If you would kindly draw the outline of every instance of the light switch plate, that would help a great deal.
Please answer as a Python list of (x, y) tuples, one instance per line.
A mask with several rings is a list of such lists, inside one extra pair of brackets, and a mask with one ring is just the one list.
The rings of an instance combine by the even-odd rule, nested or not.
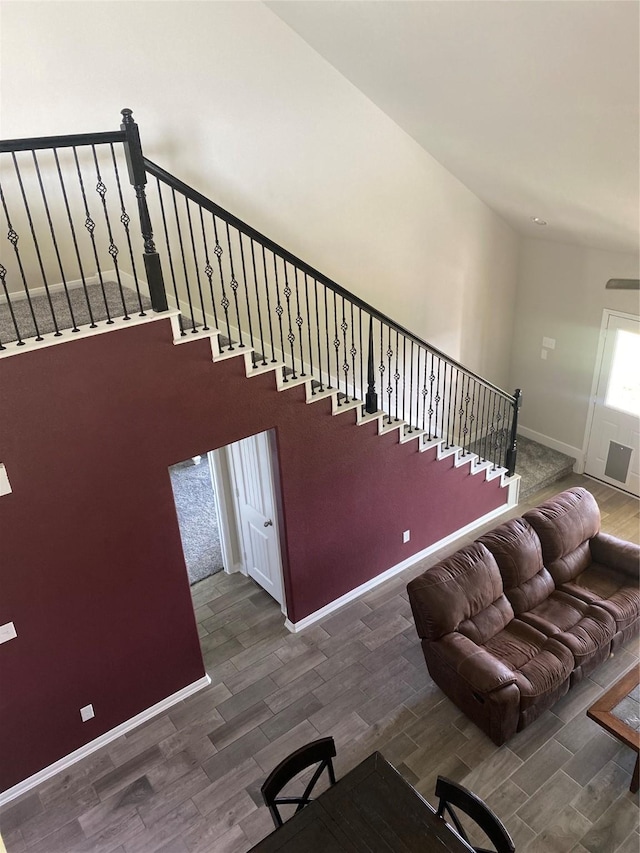
[(17, 637), (17, 632), (15, 626), (13, 622), (10, 622), (0, 626), (0, 643), (3, 643)]
[(0, 496), (12, 493), (12, 491), (5, 465), (2, 463), (0, 463)]
[(542, 344), (542, 346), (548, 349), (555, 349), (556, 341), (555, 339), (548, 337), (543, 337)]

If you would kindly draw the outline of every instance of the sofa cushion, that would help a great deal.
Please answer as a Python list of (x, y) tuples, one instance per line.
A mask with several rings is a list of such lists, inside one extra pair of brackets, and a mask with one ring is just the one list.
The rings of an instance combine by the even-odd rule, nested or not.
[(544, 563), (558, 586), (573, 579), (589, 565), (591, 557), (588, 541), (600, 531), (600, 514), (598, 506), (593, 495), (581, 486), (565, 491), (537, 507), (525, 513), (523, 517), (533, 528), (540, 539)]
[(542, 552), (539, 538), (528, 522), (521, 518), (513, 518), (478, 539), (487, 547), (495, 559), (503, 581), (504, 592), (512, 606), (516, 616), (523, 612), (528, 611), (545, 601), (555, 590), (553, 579), (543, 564)]
[(435, 640), (465, 625), (464, 633), (476, 642), (482, 642), (502, 629), (513, 617), (513, 611), (503, 592), (501, 576), (494, 558), (482, 544), (476, 542), (458, 551), (450, 557), (432, 567), (408, 584), (409, 595), (418, 634), (421, 638)]
[(632, 585), (624, 576), (608, 567), (593, 562), (586, 570), (582, 572), (570, 582), (562, 585), (561, 590), (590, 604), (597, 604), (611, 615), (615, 621), (617, 630), (623, 631), (638, 621), (640, 609), (640, 592), (636, 585)]
[(574, 659), (572, 653), (566, 646), (518, 619), (515, 619), (483, 646), (487, 651), (513, 671), (521, 697), (521, 711), (525, 710), (555, 691), (568, 681), (574, 666)]

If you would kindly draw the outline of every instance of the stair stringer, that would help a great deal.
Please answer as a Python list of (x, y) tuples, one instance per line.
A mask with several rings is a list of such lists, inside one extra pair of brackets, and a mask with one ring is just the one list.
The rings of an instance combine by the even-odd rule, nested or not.
[[(417, 440), (420, 453), (435, 447), (438, 462), (452, 457), (455, 468), (469, 464), (469, 474), (476, 476), (483, 473), (486, 481), (501, 477), (500, 487), (513, 490), (513, 484), (519, 485), (520, 475), (508, 476), (506, 469), (493, 467), (493, 463), (486, 460), (480, 461), (478, 456), (456, 445), (447, 446), (444, 439), (429, 437), (426, 431), (415, 428), (409, 433), (406, 428), (410, 426), (405, 420), (385, 422), (389, 415), (381, 411), (370, 414), (364, 412), (364, 402), (356, 399), (344, 400), (345, 393), (336, 388), (318, 390), (312, 386), (317, 381), (307, 375), (294, 378), (285, 378), (286, 365), (281, 361), (272, 361), (254, 366), (250, 354), (255, 351), (255, 347), (240, 347), (220, 353), (215, 347), (220, 331), (215, 329), (200, 330), (186, 336), (179, 336), (178, 312), (172, 312), (171, 320), (175, 344), (181, 344), (207, 336), (211, 341), (212, 361), (217, 362), (243, 355), (247, 378), (273, 372), (277, 391), (281, 392), (301, 385), (305, 385), (305, 399), (308, 404), (331, 398), (331, 412), (334, 417), (354, 410), (356, 414), (355, 425), (361, 426), (377, 420), (377, 434), (381, 436), (397, 431), (399, 444)], [(511, 496), (507, 504), (512, 505)]]

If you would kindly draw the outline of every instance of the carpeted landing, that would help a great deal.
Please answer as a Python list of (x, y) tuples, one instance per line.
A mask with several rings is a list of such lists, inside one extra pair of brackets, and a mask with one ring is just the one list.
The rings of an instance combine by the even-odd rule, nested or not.
[(534, 492), (546, 487), (563, 478), (572, 472), (575, 459), (569, 456), (542, 445), (519, 434), (517, 440), (517, 451), (516, 472), (521, 476), (520, 493), (519, 497), (520, 501), (526, 498)]
[(94, 322), (123, 317), (125, 313), (132, 317), (151, 310), (151, 303), (148, 297), (144, 295), (139, 296), (134, 290), (124, 287), (120, 288), (116, 282), (108, 281), (102, 286), (98, 284), (88, 284), (86, 290), (82, 287), (73, 287), (69, 289), (69, 300), (63, 290), (50, 293), (51, 305), (45, 293), (39, 292), (31, 297), (31, 307), (27, 298), (12, 298), (11, 306), (15, 320), (15, 324), (8, 305), (5, 300), (0, 300), (0, 341), (5, 344), (19, 339), (15, 327), (17, 323), (22, 339), (36, 338), (35, 316), (40, 336), (55, 332), (56, 323), (59, 330), (66, 330), (81, 326), (87, 326)]
[(169, 467), (184, 553), (190, 584), (195, 583), (210, 575), (223, 569), (223, 563), (216, 510), (216, 499), (206, 455), (201, 457), (195, 457), (196, 461), (190, 459)]

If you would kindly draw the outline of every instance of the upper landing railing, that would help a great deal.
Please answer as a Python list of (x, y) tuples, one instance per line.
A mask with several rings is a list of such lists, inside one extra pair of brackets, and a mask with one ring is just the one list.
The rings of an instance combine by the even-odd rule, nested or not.
[(312, 394), (338, 390), (338, 406), (361, 402), (366, 413), (383, 412), (388, 425), (403, 423), (404, 433), (419, 432), (514, 473), (519, 390), (511, 396), (433, 347), (145, 157), (131, 110), (124, 110), (120, 132), (0, 141), (0, 212), (9, 243), (0, 261), (0, 350), (84, 327), (170, 308), (179, 308), (182, 337), (218, 330), (217, 344), (220, 354), (248, 351), (255, 371), (270, 365), (282, 371), (283, 383), (312, 378)]

